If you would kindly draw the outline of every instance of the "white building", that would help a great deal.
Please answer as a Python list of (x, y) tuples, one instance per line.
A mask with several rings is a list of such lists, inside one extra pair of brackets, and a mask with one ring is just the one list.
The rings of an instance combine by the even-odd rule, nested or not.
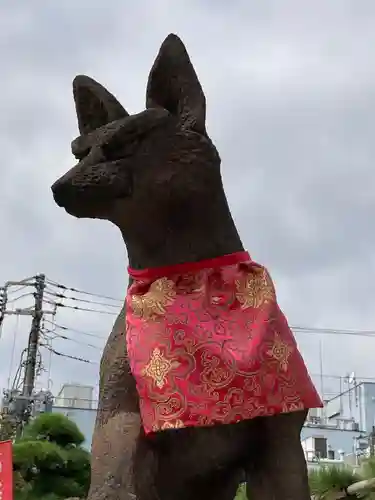
[(54, 399), (54, 404), (51, 412), (63, 414), (75, 422), (85, 437), (85, 441), (82, 445), (88, 449), (91, 448), (92, 437), (96, 418), (97, 408), (97, 401), (94, 400), (94, 387), (80, 384), (64, 384), (61, 388), (58, 394)]
[(375, 382), (358, 382), (353, 380), (349, 388), (327, 402), (323, 410), (311, 410), (305, 425), (301, 433), (301, 439), (307, 462), (322, 463), (327, 460), (334, 460), (358, 465), (358, 458), (368, 455), (370, 446), (371, 434), (375, 429)]
[(54, 399), (54, 405), (60, 407), (72, 408), (87, 409), (93, 409), (93, 403), (94, 387), (85, 385), (77, 384), (64, 384), (60, 390), (58, 394)]

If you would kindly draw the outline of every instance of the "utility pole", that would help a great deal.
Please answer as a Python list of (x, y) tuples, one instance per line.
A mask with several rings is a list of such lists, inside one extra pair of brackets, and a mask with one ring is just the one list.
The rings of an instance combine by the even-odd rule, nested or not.
[[(21, 361), (18, 373), (24, 368), (24, 375), (21, 386), (15, 385), (16, 379), (14, 380), (11, 390), (8, 384), (8, 390), (4, 390), (2, 401), (3, 408), (0, 413), (0, 429), (4, 430), (6, 421), (12, 428), (14, 427), (16, 435), (22, 433), (23, 428), (30, 418), (32, 411), (35, 398), (40, 401), (41, 396), (45, 399), (46, 395), (35, 394), (34, 390), (38, 358), (38, 348), (42, 318), (46, 315), (50, 315), (54, 316), (56, 313), (56, 306), (48, 310), (43, 310), (43, 297), (46, 284), (46, 279), (44, 273), (18, 281), (7, 281), (0, 289), (0, 338), (1, 336), (1, 327), (4, 320), (8, 315), (25, 316), (32, 316), (32, 321), (31, 330), (29, 336), (25, 362)], [(34, 297), (35, 304), (31, 307), (21, 308), (7, 308), (8, 302), (8, 290), (14, 287), (21, 287), (21, 288), (30, 287), (34, 287), (35, 290)]]
[(35, 305), (33, 313), (32, 323), (28, 343), (26, 363), (25, 370), (22, 393), (25, 403), (25, 410), (22, 419), (24, 423), (28, 422), (30, 415), (31, 398), (34, 389), (36, 370), (37, 359), (41, 322), (43, 315), (43, 297), (45, 285), (45, 274), (41, 274), (36, 277), (35, 285), (36, 291), (34, 294)]
[(5, 287), (1, 287), (0, 290), (0, 339), (1, 337), (1, 330), (5, 316), (6, 312), (7, 300), (7, 291)]

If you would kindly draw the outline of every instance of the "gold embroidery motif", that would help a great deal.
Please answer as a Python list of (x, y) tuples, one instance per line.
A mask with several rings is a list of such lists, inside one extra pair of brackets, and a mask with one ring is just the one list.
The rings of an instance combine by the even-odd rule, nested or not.
[(278, 361), (282, 370), (286, 372), (288, 370), (288, 366), (289, 358), (293, 351), (293, 347), (287, 343), (283, 341), (277, 333), (275, 333), (275, 339), (271, 349), (266, 353)]
[(265, 268), (260, 269), (253, 269), (241, 279), (235, 281), (236, 289), (236, 298), (241, 304), (241, 309), (246, 309), (251, 307), (258, 308), (262, 306), (263, 304), (276, 301), (275, 290), (270, 276), (268, 272)]
[(159, 348), (155, 348), (152, 353), (151, 357), (147, 365), (142, 369), (142, 375), (148, 376), (152, 378), (157, 387), (161, 389), (167, 382), (167, 376), (172, 369), (177, 368), (180, 364), (179, 362), (175, 361), (168, 360), (161, 352)]
[(305, 408), (304, 404), (301, 402), (294, 403), (290, 403), (284, 402), (282, 405), (282, 413), (290, 413), (298, 411), (304, 410)]
[(174, 422), (171, 422), (165, 421), (160, 428), (161, 430), (172, 429), (176, 429), (183, 428), (185, 427), (184, 423), (180, 420), (179, 419)]
[(135, 315), (144, 319), (150, 319), (156, 316), (161, 316), (165, 314), (166, 310), (165, 308), (173, 303), (176, 296), (176, 292), (174, 286), (174, 282), (164, 277), (157, 280), (151, 284), (149, 291), (142, 295), (135, 294), (131, 296), (131, 305)]

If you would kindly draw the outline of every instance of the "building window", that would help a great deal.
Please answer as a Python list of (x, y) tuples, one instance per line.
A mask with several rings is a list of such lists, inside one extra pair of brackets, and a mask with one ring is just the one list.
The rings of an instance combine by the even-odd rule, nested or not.
[(317, 437), (314, 440), (314, 444), (316, 458), (323, 459), (327, 458), (327, 439), (323, 437)]

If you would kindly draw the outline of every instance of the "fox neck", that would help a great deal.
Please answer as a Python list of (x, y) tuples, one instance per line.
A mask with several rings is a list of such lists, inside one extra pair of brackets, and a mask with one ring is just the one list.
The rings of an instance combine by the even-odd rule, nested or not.
[(207, 210), (201, 211), (200, 216), (194, 215), (195, 222), (185, 227), (170, 227), (166, 230), (158, 230), (151, 228), (146, 230), (149, 236), (143, 240), (141, 245), (133, 242), (123, 236), (127, 248), (130, 267), (134, 269), (143, 269), (171, 265), (188, 262), (195, 262), (241, 251), (244, 249), (241, 240), (230, 212), (224, 191)]

